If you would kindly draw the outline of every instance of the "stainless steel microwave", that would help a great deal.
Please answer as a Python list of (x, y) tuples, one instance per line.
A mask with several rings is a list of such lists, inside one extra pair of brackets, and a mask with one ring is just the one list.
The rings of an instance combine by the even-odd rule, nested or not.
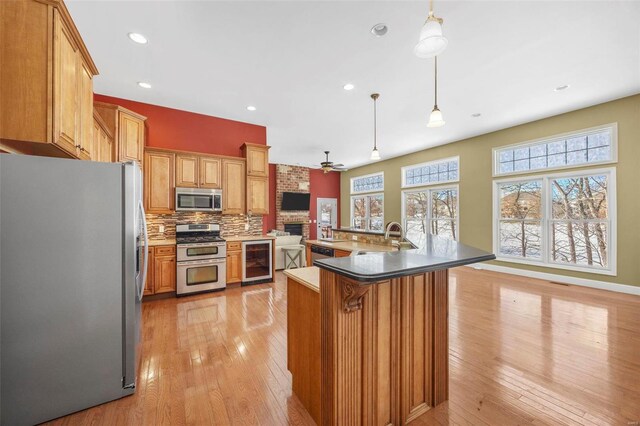
[(218, 189), (184, 188), (176, 188), (175, 197), (175, 203), (176, 211), (222, 211), (222, 191)]

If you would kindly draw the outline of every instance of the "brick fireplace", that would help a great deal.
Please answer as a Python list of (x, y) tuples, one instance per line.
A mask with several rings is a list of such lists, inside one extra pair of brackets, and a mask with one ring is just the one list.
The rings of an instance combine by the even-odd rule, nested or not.
[(302, 234), (304, 239), (309, 239), (310, 231), (309, 220), (310, 218), (309, 211), (281, 211), (282, 197), (283, 192), (291, 192), (308, 193), (310, 190), (310, 178), (309, 169), (305, 167), (288, 165), (276, 164), (276, 230), (285, 231), (285, 224), (302, 224)]

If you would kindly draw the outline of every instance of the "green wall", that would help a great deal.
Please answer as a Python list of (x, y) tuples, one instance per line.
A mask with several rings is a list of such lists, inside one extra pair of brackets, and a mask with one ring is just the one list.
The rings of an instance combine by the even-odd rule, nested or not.
[[(459, 209), (461, 242), (492, 252), (492, 148), (498, 147), (616, 122), (618, 126), (618, 163), (614, 164), (617, 170), (617, 276), (569, 271), (561, 269), (532, 266), (508, 262), (493, 262), (499, 265), (536, 271), (630, 285), (640, 286), (640, 94), (629, 97), (471, 138), (360, 167), (341, 173), (341, 223), (348, 224), (350, 219), (350, 178), (357, 176), (383, 171), (385, 179), (384, 202), (384, 222), (401, 220), (401, 167), (453, 156), (460, 156)], [(379, 146), (383, 156), (385, 140)]]

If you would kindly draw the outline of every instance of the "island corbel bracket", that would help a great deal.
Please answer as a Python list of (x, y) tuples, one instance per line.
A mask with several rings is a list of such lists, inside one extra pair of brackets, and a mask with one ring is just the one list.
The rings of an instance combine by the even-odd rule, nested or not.
[(357, 282), (342, 279), (341, 282), (343, 311), (346, 313), (354, 312), (362, 309), (363, 305), (363, 299), (370, 287), (370, 285), (363, 285)]

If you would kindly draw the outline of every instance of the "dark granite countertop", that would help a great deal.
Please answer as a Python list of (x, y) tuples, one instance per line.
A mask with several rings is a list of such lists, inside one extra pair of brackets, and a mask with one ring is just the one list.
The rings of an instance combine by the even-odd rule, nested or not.
[(361, 282), (372, 283), (389, 279), (412, 275), (476, 263), (496, 259), (494, 254), (441, 237), (433, 236), (427, 236), (425, 248), (384, 253), (371, 253), (355, 256), (336, 258), (330, 258), (315, 260), (313, 265), (336, 273)]

